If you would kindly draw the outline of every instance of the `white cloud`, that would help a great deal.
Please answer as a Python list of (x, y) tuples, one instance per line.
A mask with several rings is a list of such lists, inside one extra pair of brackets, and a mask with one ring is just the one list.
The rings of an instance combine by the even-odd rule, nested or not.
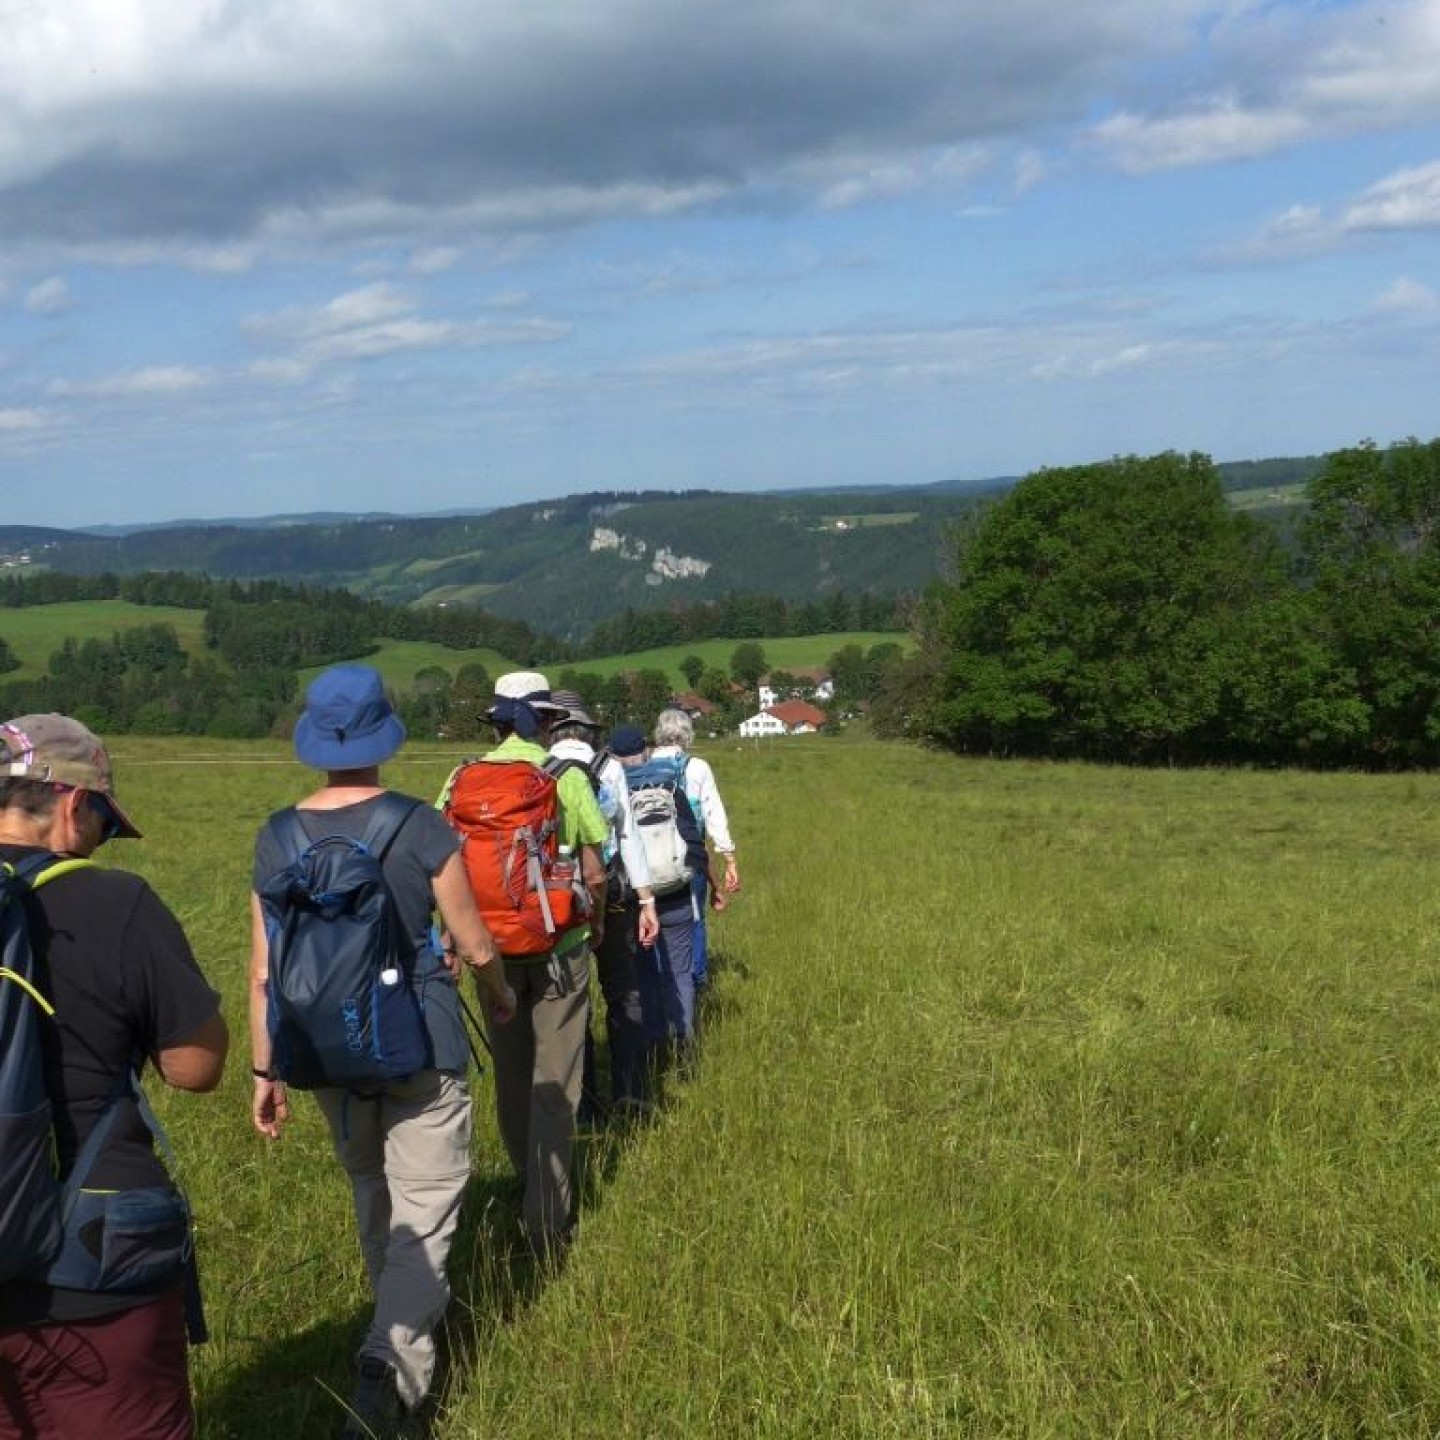
[(1427, 165), (1401, 170), (1372, 186), (1347, 207), (1340, 221), (1340, 229), (1349, 232), (1440, 229), (1440, 159)]
[(1121, 168), (1133, 173), (1254, 158), (1305, 138), (1309, 127), (1305, 118), (1299, 114), (1245, 109), (1233, 100), (1221, 100), (1195, 111), (1152, 118), (1125, 111), (1109, 117), (1094, 128), (1093, 138)]
[(0, 408), (0, 434), (14, 434), (38, 430), (47, 424), (46, 412), (29, 408), (13, 408)]
[(26, 291), (24, 301), (26, 310), (33, 315), (52, 316), (62, 313), (70, 307), (71, 299), (67, 283), (62, 277), (53, 276), (35, 284)]
[(1372, 308), (1378, 313), (1404, 319), (1427, 321), (1440, 317), (1440, 293), (1431, 287), (1406, 277), (1401, 277), (1391, 284), (1377, 299)]
[(413, 256), (409, 263), (409, 268), (412, 273), (419, 275), (433, 275), (442, 273), (454, 267), (462, 257), (463, 253), (459, 247), (451, 246), (436, 246), (427, 249)]
[(213, 377), (208, 370), (177, 366), (155, 366), (116, 374), (92, 381), (54, 381), (47, 387), (50, 394), (59, 397), (71, 396), (97, 398), (135, 398), (178, 395), (200, 389), (212, 383)]
[(1211, 30), (1208, 74), (1195, 66), (1173, 101), (1148, 108), (1125, 104), (1092, 128), (1090, 139), (1116, 166), (1133, 173), (1251, 159), (1313, 140), (1434, 124), (1440, 117), (1440, 11), (1435, 0), (1375, 0), (1326, 8), (1297, 4), (1240, 5)]
[(1406, 168), (1380, 180), (1350, 200), (1329, 211), (1312, 205), (1295, 205), (1268, 221), (1253, 237), (1220, 251), (1213, 258), (1225, 264), (1268, 263), (1325, 253), (1399, 233), (1440, 230), (1440, 160), (1421, 166)]
[(546, 343), (565, 338), (570, 328), (557, 322), (520, 318), (504, 321), (439, 319), (422, 316), (416, 296), (386, 281), (343, 293), (315, 307), (295, 307), (249, 318), (244, 326), (254, 337), (280, 347), (283, 353), (264, 357), (251, 366), (251, 374), (274, 383), (292, 383), (305, 378), (321, 366), (344, 362), (374, 360), (402, 352), (493, 345)]

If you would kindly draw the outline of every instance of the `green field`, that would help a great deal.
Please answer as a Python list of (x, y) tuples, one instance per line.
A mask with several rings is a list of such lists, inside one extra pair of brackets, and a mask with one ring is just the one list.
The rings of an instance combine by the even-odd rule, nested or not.
[(833, 531), (885, 527), (913, 523), (919, 519), (919, 512), (896, 512), (832, 515), (822, 517), (819, 530)]
[(1232, 508), (1242, 511), (1248, 511), (1286, 506), (1302, 505), (1306, 498), (1306, 485), (1301, 483), (1273, 486), (1265, 486), (1229, 492), (1226, 498)]
[[(516, 667), (515, 663), (491, 649), (456, 650), (431, 642), (381, 639), (377, 651), (362, 658), (364, 663), (374, 666), (393, 690), (404, 691), (411, 688), (415, 675), (423, 669), (439, 665), (453, 678), (464, 665), (472, 663), (483, 664), (492, 677)], [(312, 667), (299, 672), (301, 687), (307, 685), (324, 667)]]
[[(687, 684), (679, 665), (690, 655), (699, 656), (707, 666), (728, 672), (730, 659), (742, 641), (726, 639), (703, 641), (575, 662), (571, 668), (604, 676), (643, 669), (660, 669), (681, 689)], [(865, 650), (876, 644), (899, 643), (907, 653), (913, 651), (914, 643), (910, 635), (884, 632), (844, 632), (811, 636), (768, 638), (758, 639), (771, 668), (781, 670), (825, 666), (836, 652), (849, 644), (857, 644)], [(565, 667), (554, 666), (556, 672)]]
[[(715, 926), (716, 978), (698, 1077), (647, 1130), (585, 1141), (582, 1230), (564, 1272), (544, 1281), (524, 1261), (486, 1078), (478, 1079), (474, 1192), (453, 1258), (452, 1374), (437, 1437), (796, 1437), (1421, 1437), (1440, 1431), (1440, 989), (1440, 896), (1432, 873), (1440, 777), (1148, 770), (960, 760), (849, 736), (709, 747), (734, 820), (745, 891)], [(367, 1298), (344, 1186), (310, 1102), (277, 1146), (250, 1133), (242, 1011), (249, 842), (265, 814), (312, 783), (280, 746), (117, 741), (119, 791), (148, 838), (114, 848), (178, 908), (226, 1002), (238, 1044), (220, 1094), (159, 1096), (197, 1210), (214, 1341), (194, 1356), (202, 1436), (303, 1440), (333, 1432)], [(429, 795), (457, 752), (414, 745), (389, 770), (392, 784)]]
[(203, 633), (204, 611), (162, 606), (139, 606), (123, 600), (76, 602), (0, 610), (0, 636), (8, 642), (23, 667), (0, 679), (33, 679), (45, 673), (49, 659), (69, 637), (79, 642), (89, 639), (109, 641), (116, 632), (140, 626), (162, 624), (172, 626), (186, 652), (200, 656), (205, 650)]
[[(119, 630), (162, 623), (174, 628), (183, 647), (194, 656), (209, 654), (204, 646), (203, 610), (141, 606), (117, 600), (55, 604), (0, 611), (0, 633), (23, 664), (0, 680), (30, 680), (45, 673), (50, 658), (67, 640), (109, 639)], [(374, 653), (360, 658), (377, 668), (394, 691), (407, 691), (418, 671), (437, 665), (454, 677), (463, 665), (479, 662), (494, 676), (519, 664), (491, 649), (453, 650), (437, 643), (379, 639)], [(687, 685), (679, 664), (689, 655), (699, 655), (708, 666), (726, 670), (739, 640), (712, 640), (575, 662), (573, 668), (605, 676), (647, 668), (663, 670), (678, 690)], [(876, 632), (849, 632), (759, 640), (774, 670), (825, 666), (836, 651), (851, 642), (867, 648), (891, 641), (913, 650), (913, 641), (906, 635)], [(323, 666), (298, 672), (302, 689)], [(564, 666), (552, 665), (555, 675)]]

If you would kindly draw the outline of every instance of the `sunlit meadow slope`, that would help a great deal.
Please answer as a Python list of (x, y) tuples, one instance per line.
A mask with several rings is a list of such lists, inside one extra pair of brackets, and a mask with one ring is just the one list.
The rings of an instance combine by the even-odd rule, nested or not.
[[(538, 1277), (515, 1244), (515, 1203), (493, 1131), (489, 1077), (479, 1081), (475, 1192), (456, 1252), (452, 1374), (435, 1430), (440, 1437), (1195, 1436), (1429, 1436), (1440, 1426), (1440, 1219), (1435, 839), (1440, 779), (1134, 770), (975, 762), (865, 741), (814, 739), (709, 747), (739, 835), (744, 893), (713, 928), (719, 957), (698, 1072), (649, 1129), (586, 1139), (582, 1233), (563, 1273)], [(146, 873), (181, 913), (233, 1019), (237, 1051), (220, 1095), (162, 1097), (198, 1215), (214, 1339), (195, 1362), (203, 1435), (288, 1439), (330, 1433), (365, 1295), (342, 1183), (310, 1103), (274, 1148), (248, 1133), (242, 1011), (249, 839), (267, 811), (300, 793), (308, 778), (279, 748), (118, 742), (121, 789), (148, 835), (117, 855)], [(389, 772), (394, 785), (429, 794), (454, 755), (413, 746)]]

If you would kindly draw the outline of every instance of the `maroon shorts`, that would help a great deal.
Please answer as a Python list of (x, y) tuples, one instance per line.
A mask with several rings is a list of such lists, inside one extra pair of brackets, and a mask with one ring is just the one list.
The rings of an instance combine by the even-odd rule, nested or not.
[(0, 1440), (70, 1440), (84, 1435), (108, 1440), (191, 1440), (194, 1430), (187, 1369), (187, 1345), (182, 1294), (178, 1291), (99, 1319), (39, 1326), (0, 1334)]

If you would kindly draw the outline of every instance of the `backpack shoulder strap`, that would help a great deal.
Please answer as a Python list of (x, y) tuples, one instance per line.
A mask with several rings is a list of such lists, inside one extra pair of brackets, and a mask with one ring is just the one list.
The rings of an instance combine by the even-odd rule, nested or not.
[(273, 813), (267, 822), (282, 848), (292, 860), (303, 854), (313, 842), (300, 819), (297, 807), (293, 805)]
[(380, 796), (366, 828), (362, 842), (382, 863), (405, 824), (423, 804), (419, 799), (388, 790)]
[(59, 858), (54, 852), (43, 850), (26, 856), (21, 860), (5, 865), (4, 870), (29, 888), (33, 890), (64, 874), (83, 868), (94, 868), (94, 862), (88, 858), (74, 857)]

